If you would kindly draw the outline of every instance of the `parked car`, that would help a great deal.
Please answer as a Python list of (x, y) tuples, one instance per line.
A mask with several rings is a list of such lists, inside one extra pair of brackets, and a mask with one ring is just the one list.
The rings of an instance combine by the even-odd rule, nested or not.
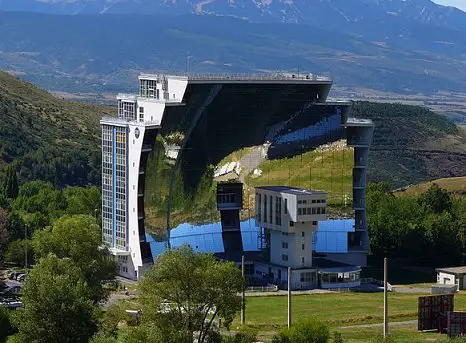
[(18, 275), (17, 280), (20, 282), (24, 282), (26, 277), (27, 277), (27, 274), (23, 274), (19, 276)]
[(24, 274), (24, 272), (10, 272), (8, 275), (8, 279), (12, 280), (16, 280), (19, 275)]
[(26, 274), (23, 272), (18, 272), (16, 275), (15, 280), (20, 281), (19, 278), (24, 275)]

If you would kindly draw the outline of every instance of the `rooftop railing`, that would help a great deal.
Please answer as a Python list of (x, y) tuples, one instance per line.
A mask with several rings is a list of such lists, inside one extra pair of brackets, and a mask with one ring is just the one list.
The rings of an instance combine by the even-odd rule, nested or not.
[(124, 118), (111, 116), (101, 116), (101, 121), (105, 122), (109, 122), (117, 124), (136, 124), (142, 126), (159, 126), (161, 123), (158, 121), (139, 121), (135, 119)]
[(136, 101), (137, 96), (136, 94), (124, 93), (119, 93), (118, 92), (117, 97), (118, 100), (129, 101), (133, 102)]
[(291, 73), (248, 73), (226, 74), (193, 73), (182, 74), (141, 74), (140, 77), (145, 78), (160, 78), (161, 76), (170, 77), (181, 77), (186, 78), (190, 81), (226, 81), (230, 80), (235, 81), (288, 81), (293, 80), (316, 81), (331, 81), (332, 79), (330, 75), (324, 74), (303, 74), (299, 73), (295, 74)]

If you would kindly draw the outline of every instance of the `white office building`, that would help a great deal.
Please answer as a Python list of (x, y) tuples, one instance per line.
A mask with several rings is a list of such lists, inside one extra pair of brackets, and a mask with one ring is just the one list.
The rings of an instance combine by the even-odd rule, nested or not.
[[(355, 287), (360, 285), (359, 277), (360, 267), (356, 266), (338, 264), (331, 261), (319, 258), (317, 262), (313, 260), (314, 240), (318, 231), (319, 221), (327, 220), (326, 209), (326, 192), (283, 186), (265, 186), (256, 188), (256, 223), (263, 231), (265, 241), (264, 245), (269, 255), (269, 263), (256, 261), (255, 266), (256, 274), (260, 274), (266, 277), (271, 283), (284, 285), (287, 279), (288, 267), (292, 268), (292, 276), (291, 281), (292, 289), (309, 289), (318, 287), (325, 288), (348, 288)], [(327, 261), (327, 268), (322, 268), (322, 261)]]

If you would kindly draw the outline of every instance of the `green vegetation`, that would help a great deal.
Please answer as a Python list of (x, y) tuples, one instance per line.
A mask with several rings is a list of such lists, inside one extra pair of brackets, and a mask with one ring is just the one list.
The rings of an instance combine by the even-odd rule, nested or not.
[[(332, 327), (337, 327), (364, 324), (379, 323), (383, 322), (383, 293), (332, 293), (327, 294), (297, 295), (293, 297), (293, 317), (303, 319), (314, 319), (322, 322)], [(262, 331), (278, 329), (287, 325), (287, 296), (270, 296), (268, 297), (247, 297), (247, 324)], [(389, 293), (390, 310), (389, 315), (391, 322), (417, 319), (417, 301), (419, 294), (396, 293)], [(466, 299), (459, 295), (455, 300), (455, 308), (459, 310), (466, 309)], [(234, 326), (239, 323), (239, 318), (235, 318)]]
[(349, 206), (352, 199), (352, 170), (354, 162), (354, 154), (353, 149), (348, 148), (344, 148), (339, 150), (334, 150), (310, 151), (294, 157), (267, 161), (260, 166), (263, 174), (259, 177), (255, 178), (251, 176), (246, 181), (249, 186), (284, 185), (328, 191), (328, 203), (331, 205), (342, 205), (346, 195)]
[(0, 119), (2, 123), (0, 130), (0, 168), (7, 163), (15, 161), (19, 176), (20, 182), (35, 180), (46, 180), (58, 186), (98, 184), (100, 180), (99, 119), (102, 113), (110, 113), (110, 108), (82, 103), (76, 103), (62, 100), (26, 82), (21, 81), (6, 73), (0, 71)]
[(97, 329), (97, 324), (93, 313), (92, 292), (85, 280), (79, 267), (75, 265), (71, 259), (62, 259), (52, 254), (39, 260), (35, 267), (31, 270), (25, 283), (23, 291), (23, 298), (24, 308), (18, 311), (15, 318), (21, 340), (25, 342), (66, 342), (87, 343), (89, 339)]
[(34, 233), (32, 243), (36, 259), (46, 258), (50, 253), (61, 259), (70, 259), (79, 269), (82, 273), (82, 278), (85, 282), (92, 300), (96, 303), (106, 298), (107, 292), (102, 286), (102, 280), (111, 280), (116, 272), (116, 267), (114, 262), (105, 249), (101, 249), (101, 231), (100, 227), (96, 222), (94, 217), (82, 215), (77, 215), (73, 216), (64, 216), (54, 222), (53, 226), (47, 228)]
[(4, 178), (4, 182), (3, 186), (4, 194), (7, 198), (16, 198), (18, 195), (18, 181), (15, 168), (14, 165), (9, 164), (6, 170), (6, 172)]
[(193, 337), (194, 332), (199, 332), (199, 343), (207, 342), (213, 323), (219, 316), (227, 327), (241, 308), (241, 300), (238, 294), (241, 290), (243, 282), (240, 272), (233, 263), (217, 262), (212, 255), (195, 253), (190, 247), (182, 247), (175, 250), (169, 251), (158, 257), (152, 269), (146, 272), (140, 286), (142, 310), (142, 323), (154, 326), (158, 329), (163, 342), (171, 342), (175, 343), (182, 337)]
[(310, 343), (327, 343), (330, 337), (330, 333), (328, 327), (322, 323), (314, 320), (306, 319), (308, 320), (301, 320), (293, 324), (292, 328), (287, 328), (281, 329), (277, 335), (273, 338), (272, 343), (299, 343), (303, 342)]
[[(372, 147), (369, 158), (369, 166), (368, 175), (370, 181), (383, 181), (389, 183), (390, 188), (395, 188), (412, 184), (416, 184), (429, 179), (454, 175), (459, 176), (466, 175), (466, 161), (463, 155), (454, 155), (454, 164), (450, 161), (452, 157), (449, 153), (449, 148), (443, 147), (437, 142), (448, 135), (462, 134), (455, 125), (446, 118), (422, 107), (399, 104), (360, 102), (355, 102), (352, 110), (351, 115), (360, 118), (368, 118), (373, 120), (376, 127)], [(432, 150), (435, 150), (435, 158), (432, 157)], [(436, 142), (435, 148), (431, 148), (433, 142)]]
[(435, 184), (442, 188), (446, 190), (453, 195), (466, 195), (466, 177), (454, 177), (450, 178), (444, 178), (413, 185), (407, 188), (404, 188), (393, 193), (397, 196), (418, 196), (429, 189), (429, 188)]
[(84, 215), (62, 217), (54, 222), (53, 226), (35, 232), (32, 239), (35, 258), (35, 265), (28, 273), (23, 290), (23, 308), (16, 311), (12, 320), (19, 331), (15, 336), (20, 342), (88, 342), (97, 331), (99, 326), (97, 305), (107, 298), (108, 292), (103, 286), (103, 281), (113, 279), (116, 271), (115, 263), (106, 250), (101, 248), (100, 229), (93, 217)]
[(5, 342), (7, 337), (11, 334), (13, 333), (13, 328), (11, 324), (10, 317), (10, 312), (6, 309), (1, 306), (0, 307), (0, 342)]
[(386, 184), (372, 184), (368, 187), (366, 197), (367, 201), (368, 221), (370, 232), (371, 249), (374, 254), (381, 256), (385, 255), (424, 261), (427, 265), (458, 264), (464, 260), (463, 252), (466, 244), (466, 198), (452, 198), (450, 194), (436, 185), (431, 186), (426, 192), (417, 197), (396, 197), (388, 191)]

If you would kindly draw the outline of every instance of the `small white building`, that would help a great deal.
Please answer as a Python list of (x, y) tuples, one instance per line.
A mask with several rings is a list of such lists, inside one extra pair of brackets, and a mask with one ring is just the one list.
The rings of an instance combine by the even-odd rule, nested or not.
[(437, 275), (437, 283), (441, 285), (456, 285), (458, 290), (462, 290), (466, 289), (466, 266), (459, 266), (461, 267), (438, 268), (436, 269)]

